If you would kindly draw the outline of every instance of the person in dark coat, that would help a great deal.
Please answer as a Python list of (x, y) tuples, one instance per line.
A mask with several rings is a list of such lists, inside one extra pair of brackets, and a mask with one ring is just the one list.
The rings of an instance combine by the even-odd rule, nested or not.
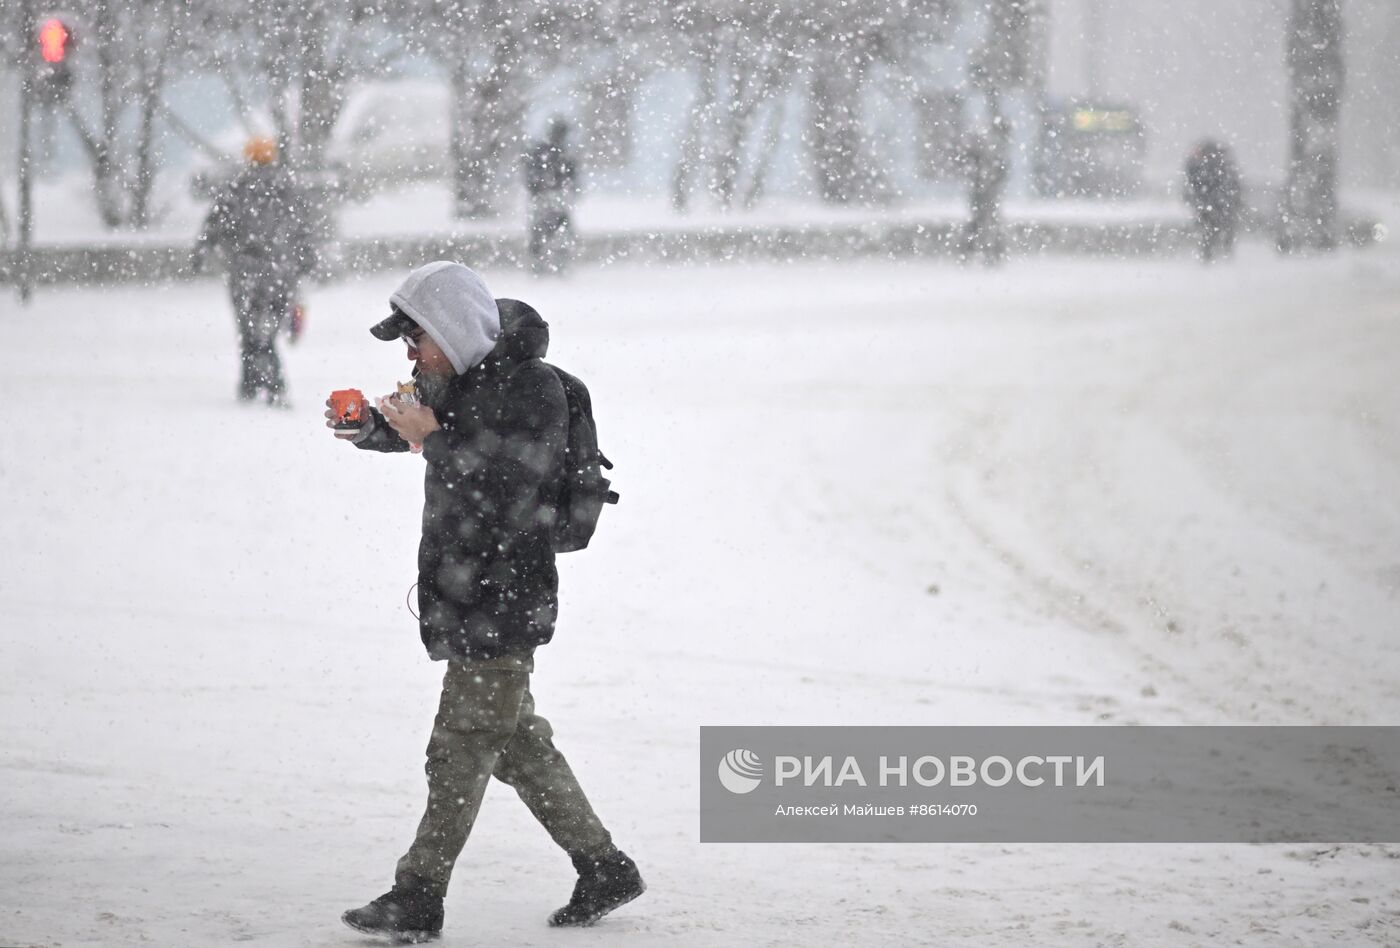
[(530, 149), (524, 160), (525, 181), (530, 200), (529, 250), (534, 272), (562, 272), (568, 265), (573, 240), (572, 207), (578, 188), (578, 163), (568, 142), (569, 124), (557, 117), (550, 124), (545, 141), (539, 142)]
[(1191, 208), (1195, 218), (1202, 260), (1207, 263), (1232, 254), (1240, 217), (1242, 187), (1239, 173), (1230, 149), (1220, 142), (1205, 140), (1196, 146), (1188, 157), (1185, 168), (1184, 197)]
[(1006, 248), (1000, 216), (1000, 202), (1006, 175), (1005, 165), (990, 136), (979, 135), (970, 137), (962, 157), (969, 188), (969, 218), (964, 231), (960, 255), (963, 263), (979, 257), (986, 266), (998, 265), (1005, 260)]
[(537, 714), (529, 685), (535, 648), (552, 640), (558, 608), (558, 579), (550, 525), (562, 482), (570, 411), (562, 383), (543, 359), (549, 342), (548, 325), (530, 306), (514, 300), (494, 300), (479, 275), (459, 263), (440, 261), (415, 270), (391, 297), (392, 315), (372, 329), (377, 339), (405, 341), (414, 364), (415, 395), (384, 398), (359, 432), (336, 434), (366, 450), (404, 453), (418, 447), (427, 466), (418, 577), (419, 634), (430, 658), (447, 662), (439, 708), (427, 752), (428, 802), (413, 843), (398, 863), (392, 890), (367, 905), (344, 913), (343, 921), (359, 931), (413, 939), (435, 935), (443, 925), (443, 901), (453, 866), (470, 833), (487, 784), (492, 776), (514, 787), (531, 812), (572, 860), (579, 877), (571, 900), (548, 919), (552, 925), (586, 925), (640, 895), (646, 888), (632, 860), (615, 846), (553, 740), (549, 721)]
[(238, 397), (248, 402), (265, 393), (270, 405), (285, 406), (285, 382), (276, 345), (277, 333), (293, 319), (298, 283), (315, 266), (316, 254), (307, 206), (290, 173), (278, 164), (276, 143), (260, 137), (249, 142), (245, 150), (248, 166), (217, 195), (197, 242), (191, 263), (196, 270), (201, 269), (209, 253), (218, 246), (226, 253), (229, 291), (236, 317), (240, 346), (241, 374)]

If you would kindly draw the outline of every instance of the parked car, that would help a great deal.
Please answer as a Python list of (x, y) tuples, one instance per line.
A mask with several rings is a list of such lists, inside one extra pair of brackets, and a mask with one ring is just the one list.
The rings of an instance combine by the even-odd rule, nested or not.
[(1145, 131), (1136, 107), (1121, 103), (1073, 100), (1066, 102), (1053, 102), (1047, 107), (1038, 142), (1033, 179), (1037, 194), (1048, 197), (1130, 197), (1143, 187), (1143, 168), (1146, 145)]
[[(417, 180), (445, 178), (448, 174), (449, 98), (445, 84), (423, 80), (398, 80), (363, 84), (350, 91), (326, 145), (326, 167), (308, 186), (332, 195), (361, 199), (388, 185)], [(240, 122), (214, 138), (213, 145), (230, 156), (225, 163), (203, 161), (193, 169), (190, 180), (191, 194), (199, 200), (210, 200), (219, 187), (237, 173), (241, 165), (240, 152), (249, 134)], [(270, 130), (272, 122), (259, 116), (258, 126)]]
[(364, 84), (351, 92), (332, 133), (327, 150), (327, 160), (352, 198), (361, 198), (388, 185), (427, 179), (445, 179), (449, 173), (449, 90), (444, 83), (425, 80), (399, 80)]

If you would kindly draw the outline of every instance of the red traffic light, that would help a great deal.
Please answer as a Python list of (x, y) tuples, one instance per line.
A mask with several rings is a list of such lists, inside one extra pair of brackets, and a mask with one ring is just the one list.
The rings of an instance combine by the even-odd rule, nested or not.
[(63, 63), (67, 55), (72, 35), (67, 26), (59, 19), (54, 17), (43, 22), (38, 31), (38, 38), (41, 54), (44, 61), (51, 64)]

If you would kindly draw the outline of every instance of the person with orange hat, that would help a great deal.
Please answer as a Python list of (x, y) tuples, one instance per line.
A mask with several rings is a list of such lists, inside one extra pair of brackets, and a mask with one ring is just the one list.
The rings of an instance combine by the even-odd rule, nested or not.
[(236, 317), (241, 353), (241, 379), (237, 397), (250, 402), (265, 394), (269, 405), (286, 407), (286, 388), (275, 340), (281, 329), (296, 319), (298, 282), (316, 265), (316, 252), (309, 210), (293, 174), (279, 162), (276, 140), (257, 136), (244, 145), (245, 169), (217, 194), (190, 259), (193, 270), (199, 271), (213, 248), (222, 248), (226, 256), (229, 290)]

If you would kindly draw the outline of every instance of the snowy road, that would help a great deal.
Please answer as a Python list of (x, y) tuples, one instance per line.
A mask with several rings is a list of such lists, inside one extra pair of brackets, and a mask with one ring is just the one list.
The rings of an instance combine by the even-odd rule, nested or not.
[[(487, 273), (496, 292), (532, 300), (553, 326), (552, 359), (587, 379), (623, 504), (607, 510), (595, 549), (562, 559), (563, 615), (556, 641), (540, 653), (534, 691), (601, 814), (649, 878), (649, 894), (590, 932), (552, 932), (542, 920), (569, 892), (572, 870), (505, 787), (493, 786), (448, 898), (446, 945), (979, 945), (1393, 944), (1400, 941), (1400, 848), (1189, 846), (699, 846), (695, 757), (700, 724), (1400, 723), (1400, 252), (1389, 244), (1367, 253), (1285, 264), (1254, 249), (1236, 266), (1205, 272), (1188, 263), (1020, 262), (993, 276), (927, 263), (603, 270), (540, 285), (517, 273)], [(0, 460), (0, 622), (0, 945), (360, 945), (336, 916), (383, 890), (422, 805), (421, 762), (441, 671), (423, 656), (403, 600), (414, 575), (420, 459), (360, 455), (319, 428), (322, 393), (347, 384), (382, 392), (409, 371), (400, 347), (376, 344), (363, 329), (382, 314), (393, 276), (312, 289), (309, 337), (288, 358), (295, 411), (276, 414), (235, 406), (232, 322), (217, 286), (43, 293), (27, 314), (0, 302), (0, 393), (12, 423)]]

